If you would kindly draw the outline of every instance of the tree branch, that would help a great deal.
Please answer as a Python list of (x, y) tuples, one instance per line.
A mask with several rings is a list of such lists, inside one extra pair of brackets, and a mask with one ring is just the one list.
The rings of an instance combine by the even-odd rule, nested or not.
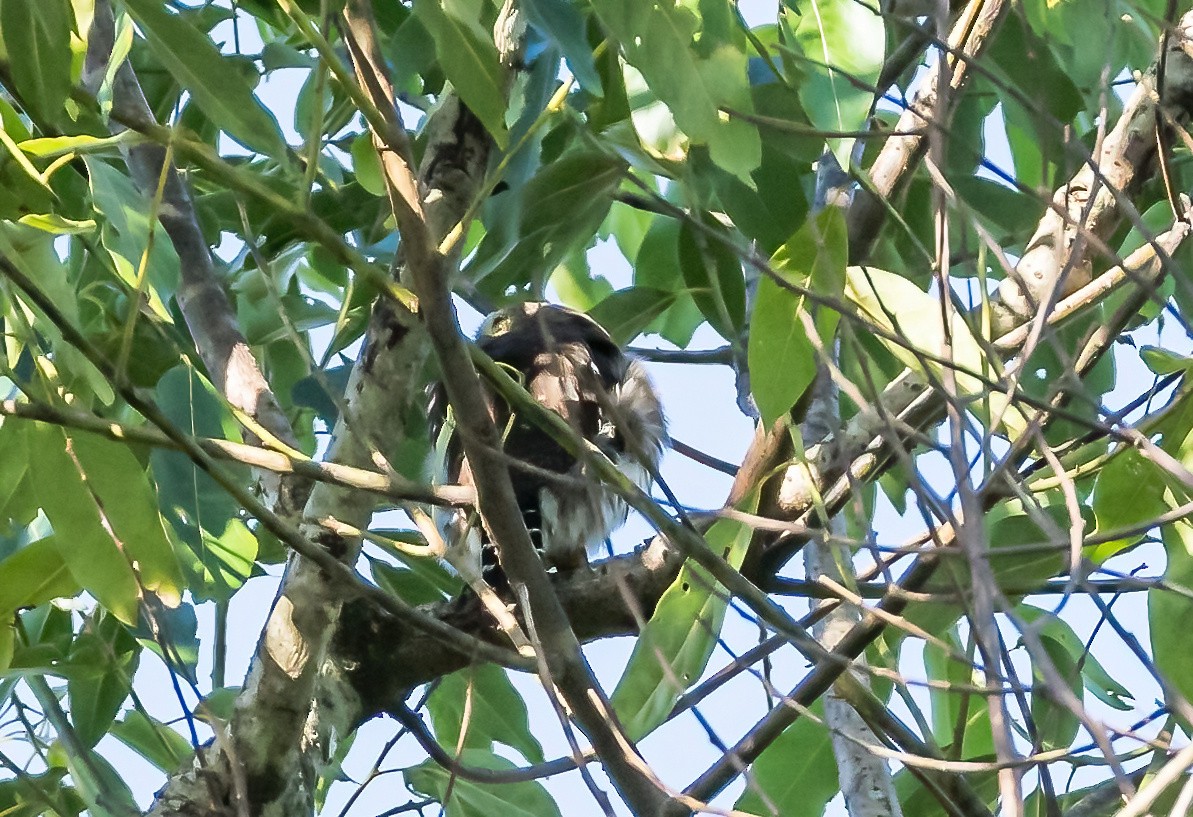
[[(926, 151), (928, 128), (933, 120), (942, 115), (939, 102), (942, 97), (952, 102), (969, 78), (972, 65), (981, 55), (1009, 6), (1004, 0), (970, 0), (950, 33), (948, 41), (949, 51), (945, 57), (948, 70), (932, 72), (903, 112), (894, 128), (896, 135), (889, 138), (868, 172), (868, 180), (859, 192), (848, 213), (849, 257), (852, 263), (864, 263), (881, 229), (892, 196), (910, 176), (910, 172)], [(942, 75), (947, 79), (948, 88), (943, 96), (939, 84)]]
[[(619, 725), (611, 707), (580, 650), (580, 646), (522, 520), (501, 446), (456, 317), (448, 283), (448, 263), (431, 244), (407, 255), (406, 269), (419, 300), (421, 316), (440, 366), (441, 376), (453, 411), (457, 431), (477, 486), (479, 512), (499, 551), (502, 566), (518, 596), (526, 624), (545, 672), (544, 685), (557, 687), (578, 724), (593, 743), (611, 779), (635, 814), (656, 815), (667, 796)], [(378, 61), (371, 59), (375, 47), (366, 4), (354, 0), (345, 8), (353, 38), (357, 72), (375, 104), (380, 107), (392, 93)], [(388, 162), (383, 151), (383, 166), (405, 244), (408, 231), (426, 237), (427, 225), (412, 211), (402, 212), (402, 191), (408, 187), (408, 166), (398, 161)], [(379, 145), (386, 146), (385, 134), (373, 131)]]
[[(474, 505), (475, 493), (471, 488), (457, 485), (425, 485), (409, 480), (394, 472), (385, 473), (328, 462), (316, 461), (293, 449), (277, 449), (214, 438), (186, 436), (213, 459), (234, 462), (282, 475), (295, 474), (312, 482), (325, 482), (341, 487), (366, 491), (394, 501), (409, 501), (434, 505), (458, 507)], [(87, 412), (69, 410), (48, 405), (5, 400), (0, 402), (0, 415), (33, 420), (83, 430), (117, 441), (181, 450), (177, 442), (163, 432), (141, 425), (122, 424)]]
[(1166, 88), (1158, 88), (1155, 71), (1141, 78), (1113, 129), (1097, 144), (1096, 155), (1084, 164), (1066, 184), (1057, 189), (1012, 275), (1005, 278), (998, 287), (1002, 305), (1021, 320), (1047, 312), (1052, 302), (1072, 293), (1090, 280), (1093, 260), (1086, 253), (1090, 240), (1108, 237), (1121, 221), (1123, 204), (1129, 204), (1128, 197), (1153, 175), (1158, 157), (1159, 131), (1172, 123), (1189, 119), (1190, 72), (1193, 68), (1193, 39), (1189, 37), (1193, 13), (1186, 14), (1173, 35), (1163, 41), (1169, 53), (1161, 55), (1167, 66)]

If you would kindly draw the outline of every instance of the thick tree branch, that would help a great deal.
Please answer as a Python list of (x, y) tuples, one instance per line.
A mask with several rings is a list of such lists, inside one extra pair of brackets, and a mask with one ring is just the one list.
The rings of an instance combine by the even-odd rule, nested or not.
[[(827, 692), (823, 700), (824, 720), (829, 732), (845, 804), (850, 817), (902, 817), (902, 810), (886, 759), (868, 750), (877, 740), (861, 713), (850, 704), (840, 683)], [(811, 389), (811, 398), (800, 432), (806, 444), (823, 443), (841, 424), (839, 393), (828, 366), (839, 366), (839, 348), (833, 347), (830, 361), (820, 362)], [(856, 585), (852, 548), (834, 537), (810, 538), (804, 548), (805, 574), (813, 582), (822, 578), (838, 584)], [(827, 150), (818, 165), (813, 212), (819, 212), (826, 206), (849, 207), (851, 181)], [(842, 601), (838, 603), (821, 603), (825, 613), (813, 626), (812, 633), (822, 645), (831, 650), (861, 619), (861, 607)], [(867, 661), (863, 656), (856, 659), (859, 667), (849, 671), (857, 686), (869, 688), (863, 670)], [(828, 522), (830, 533), (840, 536), (845, 530), (845, 519), (838, 515)]]
[(1082, 166), (1067, 184), (1057, 190), (1013, 273), (1000, 283), (999, 294), (1002, 305), (1020, 320), (1047, 312), (1051, 303), (1083, 286), (1091, 277), (1092, 261), (1087, 252), (1091, 239), (1107, 238), (1121, 222), (1122, 206), (1154, 172), (1158, 158), (1159, 131), (1168, 128), (1168, 123), (1188, 121), (1193, 67), (1193, 13), (1186, 14), (1167, 40), (1165, 88), (1158, 88), (1155, 70), (1142, 77), (1112, 130), (1100, 141), (1096, 155)]
[[(365, 601), (354, 601), (347, 606), (334, 646), (336, 663), (347, 668), (348, 679), (362, 694), (361, 719), (367, 719), (390, 710), (406, 698), (412, 688), (469, 665), (470, 657), (443, 651), (433, 635), (423, 633), (401, 621), (381, 613)], [(684, 558), (660, 538), (632, 553), (600, 562), (587, 569), (551, 577), (553, 588), (580, 642), (637, 633), (636, 610), (650, 612), (677, 574)], [(424, 609), (428, 613), (467, 632), (497, 643), (505, 638), (477, 605), (452, 600)]]

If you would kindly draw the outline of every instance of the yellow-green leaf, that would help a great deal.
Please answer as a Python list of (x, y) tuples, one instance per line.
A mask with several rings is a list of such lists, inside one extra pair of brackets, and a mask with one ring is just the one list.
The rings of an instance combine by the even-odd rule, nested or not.
[(53, 543), (74, 579), (123, 622), (135, 627), (142, 588), (156, 593), (168, 605), (177, 603), (182, 589), (180, 570), (165, 535), (142, 468), (126, 446), (83, 433), (68, 435), (62, 428), (31, 422), (26, 430), (31, 457), (32, 488), (54, 530)]
[(80, 587), (69, 571), (52, 537), (32, 542), (0, 561), (0, 619), (7, 619), (11, 613), (22, 608), (35, 606), (56, 598), (71, 597), (77, 594)]
[(899, 360), (914, 371), (924, 372), (938, 381), (946, 368), (953, 371), (960, 396), (982, 398), (971, 406), (982, 415), (998, 421), (1013, 438), (1026, 428), (1026, 419), (1019, 409), (1010, 404), (1005, 394), (991, 391), (982, 380), (996, 381), (999, 375), (977, 342), (964, 318), (954, 309), (946, 333), (939, 298), (921, 290), (911, 281), (897, 274), (874, 267), (850, 266), (847, 271), (846, 297), (857, 306), (859, 314), (886, 332), (878, 339)]

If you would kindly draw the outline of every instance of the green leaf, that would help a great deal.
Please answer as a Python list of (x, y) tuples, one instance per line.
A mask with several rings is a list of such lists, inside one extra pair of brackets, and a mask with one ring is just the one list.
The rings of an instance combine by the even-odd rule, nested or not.
[(746, 37), (731, 15), (728, 4), (700, 4), (699, 11), (689, 4), (640, 0), (593, 0), (592, 7), (607, 30), (620, 42), (627, 61), (642, 73), (651, 92), (667, 106), (675, 121), (693, 143), (707, 145), (713, 162), (750, 185), (749, 174), (761, 161), (761, 139), (756, 128), (744, 120), (728, 115), (723, 111), (754, 112), (747, 73)]
[[(919, 817), (951, 817), (955, 812), (942, 805), (938, 794), (923, 785), (917, 777), (905, 768), (895, 774), (895, 786), (904, 814)], [(999, 788), (997, 772), (991, 771), (969, 772), (966, 777), (978, 798), (992, 808), (997, 800)], [(993, 761), (995, 757), (991, 756), (981, 760)]]
[(1149, 369), (1155, 374), (1162, 376), (1179, 372), (1188, 372), (1193, 366), (1193, 359), (1159, 347), (1149, 345), (1140, 348), (1140, 356)]
[[(967, 759), (991, 755), (995, 751), (986, 698), (973, 688), (981, 683), (975, 676), (972, 664), (967, 661), (954, 660), (949, 651), (937, 644), (929, 642), (924, 644), (924, 659), (929, 681), (934, 682), (929, 688), (932, 730), (937, 743), (958, 759)], [(955, 626), (942, 632), (953, 653), (964, 656), (965, 652), (958, 641)], [(961, 735), (961, 747), (954, 746), (957, 735)]]
[(704, 213), (699, 218), (701, 227), (696, 227), (688, 219), (682, 224), (679, 241), (679, 261), (684, 280), (697, 305), (711, 326), (726, 339), (732, 341), (738, 338), (745, 322), (745, 282), (739, 253), (729, 232), (720, 226), (710, 214)]
[(314, 813), (323, 813), (324, 806), (330, 789), (335, 783), (349, 781), (353, 779), (343, 770), (343, 764), (352, 748), (359, 733), (353, 730), (346, 738), (336, 741), (334, 751), (331, 757), (321, 765), (314, 795)]
[(21, 217), (18, 223), (55, 235), (71, 235), (92, 233), (96, 227), (96, 222), (89, 219), (81, 221), (72, 220), (52, 213), (44, 214), (28, 214)]
[(86, 433), (76, 432), (68, 435), (67, 443), (71, 453), (85, 475), (89, 488), (102, 509), (105, 522), (120, 545), (125, 557), (135, 565), (139, 587), (156, 595), (168, 608), (178, 606), (183, 588), (181, 571), (173, 549), (165, 533), (155, 493), (151, 488), (144, 468), (127, 445)]
[(48, 538), (32, 542), (0, 561), (0, 619), (7, 619), (12, 612), (27, 607), (33, 607), (57, 598), (74, 597), (79, 591), (80, 585), (73, 577), (53, 540)]
[[(134, 542), (123, 540), (116, 528), (107, 522), (101, 512), (101, 501), (82, 464), (72, 453), (73, 441), (61, 428), (32, 422), (27, 432), (30, 450), (38, 452), (31, 462), (32, 487), (54, 529), (54, 543), (75, 580), (105, 607), (126, 623), (135, 624), (138, 617), (140, 590), (132, 567)], [(125, 455), (132, 458), (126, 449), (120, 448)], [(118, 484), (107, 490), (120, 490)]]
[(54, 655), (56, 659), (65, 660), (74, 637), (72, 617), (70, 612), (53, 605), (46, 604), (34, 609), (24, 611), (19, 615), (28, 645)]
[(315, 69), (318, 64), (318, 60), (310, 55), (302, 52), (293, 46), (280, 39), (268, 42), (263, 45), (261, 53), (262, 65), (265, 71), (269, 72), (285, 68), (298, 68)]
[(613, 293), (613, 288), (607, 279), (599, 275), (593, 277), (589, 265), (586, 252), (574, 251), (553, 270), (549, 283), (558, 295), (562, 304), (581, 311), (589, 311), (598, 303)]
[(37, 817), (44, 814), (54, 814), (60, 817), (76, 817), (85, 810), (86, 806), (73, 788), (62, 783), (67, 770), (59, 768), (52, 768), (41, 774), (31, 775), (26, 773), (17, 778), (0, 782), (0, 813), (7, 817)]
[(667, 178), (673, 176), (682, 161), (700, 152), (688, 152), (689, 140), (679, 128), (670, 109), (659, 99), (640, 72), (631, 65), (622, 63), (617, 53), (618, 60), (616, 74), (612, 77), (607, 70), (602, 74), (607, 87), (617, 83), (618, 96), (605, 102), (594, 104), (594, 115), (601, 118), (616, 118), (603, 129), (602, 138), (607, 145), (624, 156), (632, 168), (649, 177)]
[[(1193, 695), (1193, 649), (1190, 645), (1189, 622), (1193, 620), (1193, 600), (1185, 593), (1178, 593), (1163, 587), (1148, 590), (1148, 615), (1151, 650), (1158, 670), (1175, 691), (1186, 699)], [(1183, 520), (1163, 526), (1162, 535), (1167, 561), (1164, 576), (1165, 584), (1187, 590), (1193, 587), (1193, 525)]]
[(596, 69), (592, 49), (585, 35), (587, 21), (573, 0), (523, 0), (520, 6), (531, 24), (554, 42), (566, 59), (570, 69), (581, 87), (590, 94), (601, 98), (603, 92), (599, 74)]
[(576, 248), (588, 245), (609, 211), (611, 202), (625, 172), (625, 164), (616, 158), (589, 152), (574, 152), (545, 166), (529, 181), (521, 192), (515, 230), (507, 237), (500, 230), (485, 236), (469, 269), (470, 273), (483, 277), (482, 288), (494, 295), (503, 295), (510, 285), (522, 286), (529, 280), (542, 280)]
[(69, 661), (68, 689), (71, 721), (77, 734), (87, 747), (92, 747), (107, 734), (121, 706), (128, 697), (139, 659), (140, 647), (125, 628), (111, 616), (103, 616), (100, 620), (78, 636), (72, 646)]
[[(1054, 149), (1063, 143), (1063, 133), (1039, 114), (1045, 111), (1057, 121), (1069, 121), (1081, 111), (1085, 105), (1068, 69), (1058, 64), (1049, 45), (1052, 35), (1042, 39), (1034, 34), (1019, 14), (1006, 19), (999, 29), (999, 36), (992, 39), (986, 58), (990, 66), (1005, 78), (998, 82), (1010, 82), (1016, 87), (1030, 90), (1030, 98), (1027, 104), (1004, 105), (1004, 114), (1010, 119), (1014, 118), (1030, 129), (1030, 135), (1035, 137), (1034, 144), (1024, 145), (1024, 152), (1033, 152), (1040, 158), (1055, 157)], [(1105, 64), (1106, 48), (1099, 48), (1101, 53), (1089, 60), (1097, 66), (1093, 72), (1095, 101), (1101, 72), (1112, 68)], [(1099, 14), (1114, 14), (1109, 7), (1086, 9), (1081, 14), (1086, 18)], [(1014, 168), (1018, 177), (1020, 153), (1016, 151)], [(1086, 40), (1081, 45), (1085, 48), (1098, 40)], [(1060, 0), (1052, 6), (1060, 6), (1066, 0)], [(1069, 28), (1070, 36), (1076, 28)]]
[[(0, 427), (0, 522), (10, 521), (20, 526), (29, 526), (35, 521), (39, 506), (33, 493), (30, 481), (30, 455), (26, 433), (27, 424), (19, 421), (6, 420)], [(28, 541), (35, 541), (33, 536)]]
[[(450, 788), (451, 796), (445, 807), (447, 817), (557, 817), (562, 815), (553, 798), (538, 781), (530, 781), (508, 784), (483, 785), (456, 776), (429, 759), (416, 766), (405, 769), (403, 773), (408, 786), (420, 793), (443, 802)], [(511, 762), (490, 752), (479, 749), (468, 749), (461, 754), (459, 760), (463, 765), (500, 770), (507, 770), (515, 768)]]
[(431, 716), (435, 734), (441, 744), (451, 753), (456, 752), (462, 728), (466, 729), (464, 748), (491, 750), (493, 743), (498, 742), (517, 750), (531, 763), (541, 763), (544, 759), (542, 747), (530, 731), (526, 705), (522, 697), (513, 686), (505, 670), (492, 664), (484, 664), (461, 670), (443, 677), (427, 701), (427, 709)]
[(214, 690), (195, 706), (194, 712), (196, 717), (210, 724), (214, 721), (225, 722), (232, 720), (236, 701), (243, 689), (238, 686), (226, 686)]
[[(751, 320), (748, 355), (752, 391), (764, 422), (770, 423), (788, 412), (814, 380), (818, 359), (800, 316), (807, 315), (813, 321), (823, 348), (829, 350), (840, 316), (835, 310), (811, 302), (806, 294), (783, 287), (767, 274), (760, 281)], [(804, 225), (771, 259), (771, 267), (784, 282), (800, 289), (839, 299), (845, 285), (846, 239), (844, 220), (837, 208), (827, 208)]]
[[(873, 90), (883, 64), (886, 38), (882, 16), (874, 8), (848, 0), (801, 0), (796, 4), (797, 12), (787, 8), (781, 12), (789, 23), (793, 22), (796, 39), (807, 62), (802, 65), (805, 72), (799, 84), (799, 96), (802, 105), (815, 127), (830, 131), (855, 131), (863, 129), (873, 101)], [(841, 167), (849, 168), (854, 138), (835, 138), (828, 141)]]
[[(65, 766), (76, 786), (77, 793), (87, 805), (88, 813), (94, 817), (126, 817), (140, 812), (127, 782), (99, 752), (92, 752), (82, 755), (62, 750), (61, 744), (55, 743), (51, 748), (50, 755), (51, 763), (58, 767)], [(56, 759), (55, 754), (61, 754), (61, 760)]]
[(6, 131), (0, 130), (0, 142), (14, 161), (16, 166), (29, 182), (42, 188), (49, 192), (50, 190), (48, 182), (23, 152), (18, 147)]
[(132, 633), (141, 645), (155, 653), (168, 665), (192, 684), (198, 684), (197, 669), (199, 657), (198, 621), (194, 606), (188, 602), (184, 602), (171, 609), (159, 604), (153, 604), (152, 623), (144, 615)]
[[(121, 280), (131, 289), (137, 288), (138, 275), (143, 263), (150, 285), (145, 288), (155, 313), (164, 320), (171, 321), (170, 312), (163, 302), (171, 297), (177, 289), (180, 277), (180, 262), (173, 245), (161, 225), (151, 220), (152, 202), (137, 189), (129, 178), (98, 158), (85, 157), (94, 206), (104, 217), (101, 241), (111, 256)], [(148, 248), (149, 256), (143, 259)]]
[[(131, 55), (135, 37), (135, 26), (131, 17), (122, 10), (115, 18), (115, 27), (110, 55), (106, 55), (106, 65), (100, 86), (96, 92), (96, 101), (103, 117), (109, 116), (114, 106), (115, 87), (117, 75)], [(167, 75), (161, 73), (156, 76), (142, 74), (139, 78), (143, 89), (150, 100), (158, 101), (159, 92), (163, 91), (168, 96), (170, 104), (174, 105), (178, 100), (180, 90)], [(80, 20), (93, 14), (91, 7), (85, 6), (83, 12), (79, 14)], [(161, 104), (153, 111), (162, 112), (165, 106)], [(77, 4), (77, 0), (72, 0), (72, 4)]]
[(1049, 686), (1037, 664), (1045, 656), (1070, 688), (1070, 692), (1081, 702), (1083, 695), (1081, 665), (1089, 659), (1082, 643), (1069, 624), (1045, 611), (1022, 604), (1016, 610), (1020, 613), (1031, 610), (1025, 618), (1039, 622), (1038, 632), (1046, 656), (1032, 655), (1033, 688), (1030, 709), (1039, 741), (1044, 749), (1066, 748), (1072, 743), (1080, 728), (1080, 722), (1076, 714), (1050, 694)]
[(1126, 711), (1132, 708), (1133, 695), (1128, 689), (1113, 678), (1087, 649), (1085, 643), (1067, 622), (1048, 611), (1021, 603), (1015, 609), (1015, 614), (1039, 629), (1041, 637), (1055, 644), (1064, 650), (1074, 664), (1080, 664), (1080, 676), (1084, 687), (1109, 706), (1120, 711)]
[(186, 519), (175, 518), (174, 531), (180, 534), (185, 544), (177, 551), (190, 590), (199, 601), (228, 599), (250, 577), (259, 554), (260, 546), (257, 536), (239, 519), (228, 520), (218, 534), (204, 527), (190, 525)]
[(353, 160), (353, 169), (357, 180), (363, 189), (376, 196), (386, 196), (386, 187), (380, 160), (371, 137), (368, 133), (362, 133), (352, 140), (351, 153)]
[(168, 774), (178, 769), (184, 761), (193, 755), (193, 750), (189, 742), (180, 734), (161, 722), (153, 719), (139, 711), (134, 710), (127, 713), (124, 718), (113, 725), (111, 734), (131, 749), (163, 772)]
[[(191, 591), (199, 600), (228, 598), (249, 576), (257, 554), (257, 541), (239, 518), (240, 507), (215, 480), (182, 453), (155, 448), (150, 455), (159, 506), (179, 540), (178, 554)], [(179, 366), (165, 374), (158, 383), (155, 394), (157, 404), (171, 421), (186, 432), (194, 435), (239, 440), (235, 422), (210, 385), (184, 366)], [(247, 469), (227, 464), (221, 464), (246, 485), (250, 483)]]
[(65, 102), (70, 89), (72, 53), (70, 39), (73, 15), (69, 0), (3, 0), (0, 4), (0, 27), (14, 84), (24, 103), (28, 104), (38, 118), (48, 122), (56, 122), (62, 117)]
[[(990, 552), (990, 568), (1000, 589), (1011, 598), (1020, 598), (1065, 569), (1068, 557), (1052, 544), (1056, 529), (1067, 529), (1071, 522), (1060, 490), (1036, 495), (1035, 500), (1041, 506), (1032, 513), (1026, 512), (1020, 499), (1001, 502), (985, 514), (983, 520)], [(930, 632), (941, 632), (953, 624), (964, 612), (962, 607), (956, 602), (922, 602), (911, 605), (905, 614), (910, 621)], [(954, 594), (966, 592), (973, 584), (968, 566), (963, 559), (947, 559), (924, 588), (925, 593)]]
[(29, 132), (21, 117), (8, 101), (0, 98), (0, 127), (3, 131), (0, 141), (4, 141), (3, 150), (13, 157), (13, 162), (0, 161), (0, 218), (14, 219), (28, 212), (47, 212), (55, 207), (53, 190), (21, 150), (13, 143), (22, 141), (28, 137)]
[(753, 189), (736, 177), (724, 172), (714, 174), (719, 200), (735, 226), (746, 237), (756, 242), (762, 254), (772, 254), (787, 241), (804, 222), (809, 209), (804, 195), (792, 193), (801, 189), (805, 178), (811, 174), (810, 163), (792, 157), (778, 148), (769, 138), (763, 145), (762, 163), (751, 175)]
[(413, 8), (416, 16), (433, 38), (440, 65), (463, 101), (487, 129), (501, 150), (507, 146), (508, 136), (505, 120), (506, 101), (504, 75), (492, 37), (479, 23), (482, 9), (479, 0), (415, 0)]
[[(785, 817), (821, 817), (828, 802), (840, 791), (837, 766), (829, 734), (823, 724), (808, 716), (801, 716), (761, 753), (752, 765), (750, 784), (734, 806), (737, 810), (759, 815), (779, 814)], [(823, 717), (823, 705), (819, 701), (810, 708), (817, 717)]]
[(88, 153), (103, 150), (112, 150), (122, 141), (128, 141), (128, 137), (98, 137), (86, 134), (79, 135), (44, 137), (26, 139), (17, 144), (21, 151), (35, 158), (49, 158), (72, 154)]
[(1187, 467), (1193, 466), (1193, 392), (1183, 389), (1174, 396), (1171, 407), (1167, 411), (1157, 428), (1162, 434), (1161, 446), (1163, 450), (1176, 458)]
[[(702, 568), (689, 563), (660, 599), (654, 613), (639, 637), (625, 671), (611, 697), (611, 702), (631, 740), (641, 739), (664, 722), (681, 694), (702, 675), (715, 646), (727, 606), (725, 591)], [(744, 557), (753, 532), (747, 525), (722, 518), (711, 527), (705, 537), (709, 547), (736, 568)]]
[(211, 121), (245, 147), (281, 161), (287, 154), (287, 147), (276, 118), (259, 101), (238, 65), (220, 52), (211, 39), (181, 16), (170, 12), (157, 0), (125, 0), (125, 5), (145, 34), (149, 48), (160, 63), (189, 94)]
[(615, 200), (611, 206), (605, 221), (601, 227), (600, 237), (612, 237), (625, 258), (632, 261), (637, 255), (648, 231), (656, 220), (654, 215)]
[(336, 396), (344, 395), (351, 369), (349, 366), (340, 366), (326, 369), (318, 374), (310, 374), (298, 379), (290, 389), (290, 394), (294, 405), (313, 409), (320, 418), (329, 426), (333, 426), (339, 413)]
[[(9, 617), (0, 623), (0, 674), (10, 667), (15, 651), (16, 637), (16, 623)], [(0, 688), (0, 697), (6, 701), (10, 690)]]
[(633, 287), (612, 293), (590, 310), (589, 314), (609, 332), (614, 341), (620, 345), (624, 345), (639, 335), (670, 307), (676, 297), (670, 292), (644, 287)]
[[(1164, 497), (1167, 482), (1161, 470), (1133, 446), (1122, 449), (1099, 470), (1094, 487), (1092, 505), (1097, 524), (1097, 531), (1102, 532), (1142, 525), (1169, 509)], [(1087, 553), (1091, 560), (1100, 563), (1139, 541), (1143, 533), (1129, 537), (1099, 544)]]
[(673, 219), (655, 219), (644, 236), (634, 259), (634, 282), (636, 286), (664, 291), (672, 294), (672, 302), (650, 326), (649, 331), (656, 332), (670, 342), (682, 348), (687, 346), (696, 330), (704, 321), (703, 316), (685, 285), (679, 263), (679, 245), (680, 225)]
[[(1062, 571), (1068, 562), (1067, 553), (1059, 553), (1053, 544), (1056, 531), (1068, 529), (1079, 520), (1070, 519), (1070, 514), (1059, 491), (1035, 495), (1035, 502), (1039, 505), (1034, 514), (1026, 511), (1020, 499), (1006, 501), (987, 512), (983, 520), (990, 552), (989, 560), (991, 569), (1000, 588), (1012, 596), (1021, 595)], [(1090, 515), (1088, 509), (1083, 509), (1082, 524), (1088, 525)], [(1025, 549), (1032, 544), (1037, 548), (1033, 553)]]
[[(981, 221), (999, 240), (1010, 242), (1022, 240), (1021, 236), (1032, 229), (1038, 217), (1033, 213), (1030, 196), (991, 179), (974, 176), (959, 176), (955, 178), (957, 195), (980, 217)], [(953, 250), (959, 254), (964, 252), (963, 248), (957, 247)]]
[[(28, 226), (10, 222), (0, 222), (0, 252), (18, 267), (57, 307), (69, 323), (79, 329), (80, 323), (80, 299), (68, 271), (55, 250), (56, 237)], [(37, 331), (52, 339), (54, 365), (63, 386), (81, 396), (91, 393), (107, 406), (116, 399), (109, 380), (76, 348), (64, 340), (56, 327), (41, 311), (30, 304), (29, 308), (36, 317)], [(16, 308), (16, 297), (8, 299), (6, 309)]]
[[(375, 580), (382, 587), (413, 605), (417, 605), (438, 602), (454, 596), (460, 591), (462, 584), (458, 577), (450, 573), (435, 559), (411, 557), (403, 559), (405, 566), (398, 567), (367, 556)], [(386, 531), (374, 531), (382, 536), (391, 535)], [(403, 558), (396, 553), (397, 558)]]

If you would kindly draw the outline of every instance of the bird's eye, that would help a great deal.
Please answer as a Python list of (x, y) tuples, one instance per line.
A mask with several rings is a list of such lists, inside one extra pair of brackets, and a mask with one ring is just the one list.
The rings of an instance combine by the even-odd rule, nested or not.
[(509, 331), (511, 327), (512, 321), (511, 316), (504, 314), (497, 314), (489, 317), (482, 326), (481, 333), (482, 336), (493, 337), (499, 336)]

